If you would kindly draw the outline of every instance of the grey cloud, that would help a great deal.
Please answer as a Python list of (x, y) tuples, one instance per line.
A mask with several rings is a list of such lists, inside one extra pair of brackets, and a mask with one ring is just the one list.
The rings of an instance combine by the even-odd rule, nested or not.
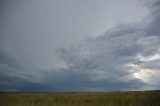
[[(45, 68), (36, 69), (34, 68), (29, 68), (13, 61), (15, 60), (4, 54), (6, 53), (0, 52), (0, 71), (2, 74), (0, 75), (1, 79), (0, 82), (3, 89), (13, 88), (20, 91), (57, 91), (96, 91), (119, 90), (135, 90), (139, 89), (143, 90), (151, 88), (154, 89), (159, 89), (160, 77), (158, 70), (160, 69), (160, 60), (148, 61), (144, 61), (140, 58), (147, 58), (148, 56), (152, 56), (159, 53), (160, 38), (159, 37), (160, 33), (159, 30), (160, 26), (159, 21), (160, 16), (159, 13), (159, 1), (157, 0), (151, 7), (151, 12), (150, 16), (153, 20), (150, 22), (146, 22), (148, 26), (143, 23), (137, 24), (120, 24), (108, 31), (101, 35), (94, 38), (89, 38), (82, 42), (71, 47), (66, 47), (59, 49), (57, 53), (60, 59), (65, 63), (66, 67), (45, 69)], [(150, 81), (146, 82), (143, 79), (134, 77), (134, 73), (137, 73), (141, 71), (140, 69), (150, 69), (150, 70), (154, 78), (153, 80), (149, 75)], [(12, 87), (8, 86), (13, 82), (17, 82), (16, 87)], [(134, 69), (136, 65), (139, 69)], [(134, 66), (126, 66), (130, 64)], [(46, 51), (43, 51), (44, 54)], [(25, 83), (24, 85), (21, 83)]]
[(160, 21), (159, 23), (160, 17), (160, 11), (159, 13), (160, 9), (160, 1), (159, 0), (155, 0), (155, 1), (151, 6), (151, 14), (152, 20), (150, 25), (148, 29), (147, 30), (148, 35), (151, 35), (160, 36), (160, 26), (159, 28), (160, 24)]
[[(81, 73), (85, 73), (89, 78), (88, 80), (98, 82), (105, 81), (107, 86), (107, 82), (110, 82), (112, 88), (113, 87), (114, 89), (115, 83), (113, 82), (119, 82), (123, 87), (123, 83), (127, 81), (129, 86), (130, 85), (134, 84), (138, 86), (136, 86), (131, 89), (137, 89), (135, 88), (141, 85), (137, 85), (137, 83), (142, 82), (141, 86), (146, 89), (150, 87), (151, 86), (153, 82), (144, 82), (139, 79), (134, 78), (133, 74), (130, 70), (126, 68), (125, 64), (133, 63), (133, 64), (137, 65), (143, 69), (154, 69), (151, 71), (156, 72), (153, 70), (158, 69), (159, 71), (159, 65), (160, 65), (159, 61), (139, 62), (142, 61), (137, 58), (137, 54), (141, 54), (146, 58), (151, 55), (158, 53), (160, 43), (159, 40), (160, 40), (159, 35), (160, 34), (159, 29), (160, 28), (159, 21), (159, 17), (158, 13), (159, 7), (156, 6), (159, 5), (155, 2), (156, 4), (151, 11), (151, 16), (153, 16), (154, 20), (150, 23), (148, 27), (142, 27), (135, 24), (136, 25), (122, 25), (118, 26), (110, 31), (105, 33), (105, 34), (94, 39), (90, 39), (80, 46), (74, 47), (66, 50), (66, 49), (61, 50), (61, 56), (64, 60), (69, 66), (67, 70), (71, 70), (75, 68), (76, 70), (80, 70)], [(156, 78), (150, 80), (157, 82), (155, 83), (158, 87), (159, 79), (159, 73), (156, 75), (151, 76)], [(131, 81), (135, 79), (134, 83)], [(75, 69), (73, 73), (76, 73)], [(152, 89), (154, 89), (155, 88), (153, 86)], [(155, 87), (156, 90), (158, 88), (156, 87)], [(98, 85), (101, 86), (103, 85)]]
[(34, 73), (33, 70), (28, 71), (28, 68), (23, 66), (22, 64), (14, 60), (14, 59), (7, 55), (7, 53), (0, 51), (0, 91), (11, 90), (16, 90), (16, 87), (21, 87), (31, 83), (31, 84), (34, 83), (39, 83), (41, 82), (42, 84), (43, 76), (44, 76), (42, 72), (39, 69), (39, 74), (38, 72)]
[[(74, 73), (82, 73), (86, 76), (83, 77), (87, 77), (87, 81), (101, 83), (99, 82), (104, 82), (106, 86), (106, 90), (107, 90), (107, 86), (111, 86), (112, 89), (115, 89), (116, 84), (119, 83), (118, 85), (124, 87), (124, 89), (128, 89), (126, 87), (130, 88), (131, 85), (132, 89), (136, 89), (140, 86), (135, 86), (133, 87), (132, 85), (136, 85), (141, 82), (141, 86), (144, 83), (139, 80), (135, 79), (134, 79), (129, 71), (125, 69), (124, 65), (128, 62), (132, 61), (134, 56), (142, 50), (135, 44), (136, 38), (138, 36), (142, 36), (137, 33), (136, 32), (132, 33), (129, 32), (122, 36), (118, 36), (119, 33), (117, 33), (117, 37), (115, 33), (110, 35), (106, 32), (107, 33), (102, 36), (102, 38), (99, 37), (94, 39), (90, 39), (86, 41), (87, 42), (79, 46), (68, 49), (62, 49), (61, 52), (61, 56), (68, 65), (69, 66), (67, 70), (73, 70), (73, 73), (68, 74), (71, 75)], [(74, 77), (69, 78), (74, 81)], [(127, 81), (128, 86), (124, 86)], [(103, 84), (98, 86), (103, 88)], [(129, 53), (130, 50), (132, 50), (132, 54)], [(125, 53), (129, 55), (124, 55)], [(107, 38), (105, 40), (104, 36), (105, 37)]]

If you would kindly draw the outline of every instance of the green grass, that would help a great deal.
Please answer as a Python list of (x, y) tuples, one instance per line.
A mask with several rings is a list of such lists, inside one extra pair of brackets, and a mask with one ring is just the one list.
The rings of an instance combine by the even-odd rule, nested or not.
[(148, 91), (144, 92), (121, 92), (103, 93), (66, 93), (62, 94), (44, 93), (0, 93), (0, 106), (160, 106), (160, 91)]

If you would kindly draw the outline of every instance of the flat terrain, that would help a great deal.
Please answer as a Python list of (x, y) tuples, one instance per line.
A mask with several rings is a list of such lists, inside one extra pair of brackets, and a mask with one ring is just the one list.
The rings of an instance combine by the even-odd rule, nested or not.
[(150, 91), (140, 92), (135, 91), (137, 92), (120, 92), (102, 93), (59, 93), (0, 93), (0, 106), (160, 106), (160, 91)]

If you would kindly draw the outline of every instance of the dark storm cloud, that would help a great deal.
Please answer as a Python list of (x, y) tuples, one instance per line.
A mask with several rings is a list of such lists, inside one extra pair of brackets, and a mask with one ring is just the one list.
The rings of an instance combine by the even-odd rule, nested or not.
[[(66, 70), (74, 71), (69, 74), (70, 75), (76, 76), (72, 73), (84, 73), (78, 77), (83, 76), (84, 78), (87, 77), (87, 81), (89, 81), (88, 86), (91, 82), (95, 83), (99, 83), (98, 88), (109, 89), (107, 86), (111, 86), (111, 89), (117, 89), (115, 88), (122, 89), (137, 89), (141, 86), (142, 89), (158, 89), (159, 85), (159, 81), (160, 73), (158, 72), (160, 63), (159, 61), (155, 61), (154, 59), (159, 59), (159, 48), (160, 42), (159, 34), (160, 36), (159, 28), (160, 30), (159, 19), (159, 4), (156, 4), (160, 1), (156, 1), (153, 5), (151, 9), (151, 15), (153, 19), (149, 24), (148, 27), (141, 25), (120, 25), (116, 27), (111, 31), (107, 32), (103, 35), (93, 39), (89, 39), (81, 45), (76, 47), (73, 47), (69, 49), (61, 49), (61, 58), (66, 62), (69, 67)], [(139, 71), (133, 70), (136, 72), (131, 72), (124, 66), (130, 63), (139, 66)], [(137, 78), (140, 76), (134, 76), (134, 73), (138, 74), (143, 78)], [(145, 70), (143, 76), (139, 74), (141, 74), (141, 70)], [(70, 77), (70, 79), (76, 82), (74, 77)], [(143, 55), (142, 57), (138, 57), (139, 53)], [(154, 74), (148, 77), (148, 73)], [(88, 83), (82, 81), (84, 85)], [(155, 78), (149, 78), (153, 76)], [(105, 82), (102, 85), (101, 82)], [(126, 86), (126, 81), (128, 86)], [(67, 73), (64, 75), (68, 75)], [(82, 80), (77, 80), (80, 81)]]
[(147, 35), (153, 35), (160, 36), (160, 21), (159, 23), (160, 17), (160, 11), (159, 13), (160, 9), (160, 1), (159, 0), (155, 0), (155, 1), (151, 6), (151, 12), (152, 20), (151, 24), (148, 29), (147, 33), (149, 34)]
[(59, 68), (43, 69), (37, 69), (29, 68), (22, 64), (18, 63), (4, 52), (0, 52), (0, 90), (2, 90), (34, 91), (38, 92), (43, 91), (48, 92), (53, 91), (57, 92), (84, 91), (97, 91), (120, 90), (135, 90), (156, 89), (160, 89), (160, 66), (160, 56), (160, 26), (159, 22), (160, 18), (160, 4), (159, 0), (156, 0), (150, 8), (150, 14), (151, 22), (146, 22), (138, 24), (120, 24), (108, 31), (101, 35), (94, 38), (89, 38), (84, 41), (78, 45), (78, 44), (72, 46), (67, 48), (62, 48), (57, 52), (60, 59), (65, 63), (66, 67)]
[(27, 70), (28, 68), (23, 66), (23, 64), (19, 63), (9, 56), (8, 57), (7, 53), (0, 51), (0, 91), (16, 91), (20, 89), (17, 89), (27, 85), (29, 85), (33, 83), (35, 83), (39, 84), (39, 75), (33, 75), (33, 73), (31, 73)]
[[(79, 46), (66, 50), (67, 49), (62, 49), (61, 52), (61, 56), (67, 64), (69, 67), (64, 71), (65, 75), (71, 75), (70, 80), (74, 80), (72, 81), (75, 82), (80, 83), (76, 81), (78, 81), (82, 82), (82, 86), (87, 85), (89, 86), (92, 82), (95, 87), (100, 89), (101, 88), (104, 90), (110, 90), (114, 89), (118, 90), (127, 89), (138, 89), (140, 84), (141, 85), (145, 85), (144, 83), (137, 79), (132, 78), (131, 73), (123, 67), (127, 62), (130, 62), (134, 60), (134, 57), (137, 52), (138, 54), (141, 49), (137, 47), (139, 46), (134, 44), (137, 36), (141, 36), (137, 33), (131, 33), (129, 32), (124, 34), (126, 35), (122, 36), (119, 36), (118, 33), (120, 32), (119, 30), (116, 37), (115, 34), (117, 32), (113, 32), (113, 36), (112, 34), (110, 35), (107, 33), (102, 36), (95, 39), (90, 39), (86, 41), (87, 42)], [(80, 75), (75, 77), (74, 73), (80, 73)], [(81, 81), (80, 79), (76, 80), (78, 77), (82, 77)], [(86, 79), (83, 83), (82, 79)], [(68, 74), (69, 70), (70, 71), (72, 72)], [(96, 87), (97, 82), (98, 86)], [(132, 53), (128, 52), (132, 51)]]
[(6, 64), (16, 67), (15, 61), (12, 59), (8, 57), (10, 56), (7, 56), (4, 52), (0, 51), (0, 57), (1, 61), (0, 59), (0, 64)]

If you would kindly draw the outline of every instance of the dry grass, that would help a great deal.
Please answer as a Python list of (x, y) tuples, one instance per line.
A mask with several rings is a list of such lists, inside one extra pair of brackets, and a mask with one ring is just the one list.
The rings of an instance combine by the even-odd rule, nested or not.
[(160, 106), (160, 91), (148, 91), (144, 92), (122, 92), (104, 93), (68, 93), (64, 94), (42, 93), (0, 93), (0, 106)]

